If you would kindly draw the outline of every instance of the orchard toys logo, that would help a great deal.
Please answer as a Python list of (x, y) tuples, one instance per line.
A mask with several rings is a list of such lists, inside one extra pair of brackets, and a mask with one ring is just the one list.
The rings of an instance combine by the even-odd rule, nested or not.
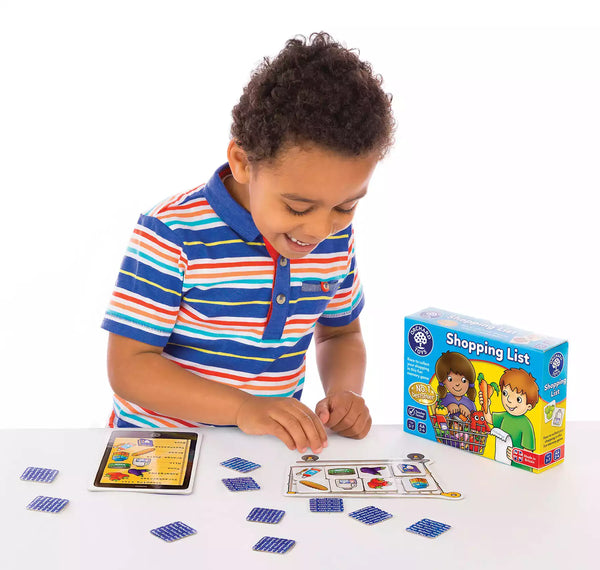
[(562, 372), (564, 365), (564, 357), (562, 353), (556, 352), (550, 359), (548, 370), (551, 377), (555, 378)]
[(423, 325), (418, 324), (411, 327), (408, 333), (408, 341), (411, 348), (416, 355), (423, 357), (429, 355), (433, 348), (433, 337), (429, 330)]

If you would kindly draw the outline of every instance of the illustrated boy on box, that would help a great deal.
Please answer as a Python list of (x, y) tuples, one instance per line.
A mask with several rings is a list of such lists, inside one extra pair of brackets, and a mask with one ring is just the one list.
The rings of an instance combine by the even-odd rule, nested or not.
[[(236, 425), (247, 434), (274, 434), (291, 449), (321, 451), (328, 441), (324, 426), (346, 437), (363, 438), (371, 427), (371, 416), (361, 395), (365, 369), (365, 351), (359, 321), (364, 299), (355, 259), (352, 220), (358, 204), (365, 195), (375, 167), (392, 145), (394, 125), (390, 99), (367, 63), (323, 33), (290, 40), (274, 60), (266, 59), (254, 72), (234, 110), (226, 164), (220, 166), (206, 184), (167, 199), (140, 217), (125, 255), (103, 327), (109, 331), (108, 374), (115, 395), (110, 427), (182, 427), (206, 424)], [(313, 411), (300, 402), (305, 375), (305, 356), (314, 333), (317, 361), (325, 395)]]
[[(535, 436), (533, 426), (525, 414), (534, 408), (539, 399), (539, 389), (534, 377), (528, 372), (522, 369), (507, 369), (502, 375), (499, 382), (501, 393), (501, 400), (505, 411), (492, 413), (488, 409), (485, 418), (487, 422), (507, 433), (512, 438), (512, 445), (507, 448), (506, 454), (512, 465), (529, 470), (531, 469), (511, 460), (513, 448), (535, 451)], [(483, 396), (480, 392), (479, 399), (483, 406)]]

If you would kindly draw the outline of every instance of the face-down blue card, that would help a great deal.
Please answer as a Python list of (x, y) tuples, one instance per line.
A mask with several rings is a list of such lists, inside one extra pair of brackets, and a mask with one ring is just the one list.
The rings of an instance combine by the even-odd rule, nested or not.
[(151, 533), (156, 536), (167, 542), (172, 542), (192, 535), (197, 533), (196, 530), (180, 521), (178, 521), (150, 530)]
[(230, 478), (222, 479), (222, 481), (227, 488), (231, 491), (242, 491), (257, 490), (261, 488), (252, 477), (241, 477), (239, 478)]
[(254, 545), (253, 550), (257, 551), (283, 554), (290, 550), (295, 544), (295, 540), (265, 536), (259, 540), (259, 542)]
[(26, 481), (49, 483), (53, 482), (59, 472), (55, 469), (51, 469), (38, 467), (28, 467), (23, 473), (20, 478), (21, 480)]
[(63, 510), (69, 502), (69, 500), (60, 498), (41, 496), (37, 496), (26, 508), (29, 510), (52, 513), (57, 513)]
[(312, 512), (343, 512), (344, 510), (343, 499), (339, 498), (320, 497), (318, 498), (311, 498), (309, 502), (310, 510)]
[(444, 523), (441, 523), (430, 519), (425, 518), (406, 528), (406, 530), (413, 533), (430, 538), (435, 538), (437, 537), (451, 528), (451, 526)]
[(240, 472), (246, 473), (261, 467), (261, 465), (247, 460), (242, 458), (234, 457), (225, 461), (221, 462), (221, 465)]
[(356, 519), (365, 524), (370, 525), (378, 523), (393, 517), (393, 515), (383, 510), (373, 506), (368, 506), (348, 514), (349, 516)]
[(282, 510), (264, 508), (254, 507), (245, 520), (252, 522), (259, 522), (272, 524), (276, 524), (280, 522), (286, 512)]

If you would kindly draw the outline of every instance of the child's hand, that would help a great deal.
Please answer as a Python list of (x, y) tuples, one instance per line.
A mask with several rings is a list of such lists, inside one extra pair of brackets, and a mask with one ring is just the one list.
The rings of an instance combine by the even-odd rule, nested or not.
[(316, 405), (315, 412), (323, 423), (331, 430), (343, 436), (358, 439), (364, 438), (369, 432), (372, 422), (371, 416), (363, 398), (359, 395), (351, 391), (344, 391), (330, 394)]
[(459, 408), (460, 412), (469, 419), (471, 414), (471, 410), (464, 405), (462, 403)]
[(280, 397), (262, 397), (250, 396), (243, 402), (238, 411), (236, 423), (241, 430), (248, 434), (261, 435), (269, 434), (277, 437), (284, 442), (291, 451), (295, 449), (304, 453), (309, 446), (316, 453), (320, 453), (327, 444), (327, 436), (323, 425), (318, 417), (307, 407), (294, 398)]

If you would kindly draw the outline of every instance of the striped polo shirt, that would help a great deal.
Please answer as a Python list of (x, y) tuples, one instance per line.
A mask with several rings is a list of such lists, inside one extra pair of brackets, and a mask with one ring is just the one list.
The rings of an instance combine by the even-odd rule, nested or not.
[[(279, 256), (260, 234), (250, 214), (231, 197), (222, 180), (231, 173), (226, 164), (219, 168), (206, 184), (166, 200), (139, 218), (125, 255), (102, 327), (110, 332), (162, 348), (162, 355), (195, 374), (259, 396), (300, 397), (304, 383), (306, 354), (317, 322), (330, 326), (345, 326), (358, 316), (364, 304), (362, 288), (355, 265), (353, 232), (351, 226), (324, 240), (308, 256), (293, 260)], [(190, 427), (202, 424), (164, 416), (114, 395), (114, 409), (109, 425), (124, 423), (142, 427)]]

